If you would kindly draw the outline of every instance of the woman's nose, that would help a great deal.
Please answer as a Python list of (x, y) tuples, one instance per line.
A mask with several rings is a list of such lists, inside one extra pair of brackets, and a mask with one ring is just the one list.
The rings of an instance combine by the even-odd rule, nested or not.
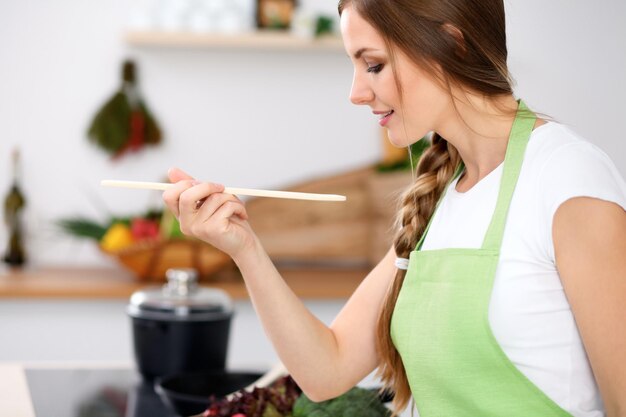
[(352, 85), (350, 93), (350, 100), (353, 104), (358, 105), (364, 105), (369, 103), (373, 100), (374, 94), (370, 87), (364, 82), (355, 74)]

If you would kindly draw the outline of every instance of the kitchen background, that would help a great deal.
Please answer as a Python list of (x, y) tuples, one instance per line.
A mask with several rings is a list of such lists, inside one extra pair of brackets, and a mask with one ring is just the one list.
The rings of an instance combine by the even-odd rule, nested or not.
[[(22, 188), (28, 200), (25, 216), (27, 249), (32, 264), (109, 264), (92, 242), (78, 241), (58, 232), (51, 223), (58, 218), (76, 215), (102, 217), (106, 212), (129, 213), (159, 202), (158, 194), (100, 188), (101, 178), (161, 181), (170, 166), (180, 166), (200, 178), (240, 187), (279, 189), (304, 180), (350, 170), (376, 161), (382, 156), (378, 126), (369, 108), (353, 106), (348, 99), (352, 74), (351, 63), (342, 51), (287, 51), (242, 49), (135, 47), (124, 42), (124, 34), (132, 20), (133, 1), (110, 0), (93, 3), (76, 0), (3, 2), (0, 18), (0, 125), (2, 129), (0, 144), (0, 191), (8, 191), (11, 148), (19, 145), (22, 156)], [(609, 0), (591, 6), (587, 1), (507, 1), (510, 68), (518, 84), (515, 92), (536, 109), (570, 125), (613, 157), (619, 169), (626, 172), (626, 146), (622, 127), (626, 93), (625, 2)], [(86, 140), (86, 131), (93, 115), (118, 86), (121, 61), (129, 56), (137, 60), (141, 91), (164, 130), (163, 145), (113, 162)], [(336, 0), (310, 0), (302, 2), (308, 9), (335, 16)], [(7, 242), (7, 229), (0, 226), (0, 243)]]
[[(135, 47), (124, 42), (125, 31), (138, 20), (135, 12), (144, 2), (117, 0), (89, 3), (73, 0), (3, 2), (0, 14), (0, 123), (2, 127), (0, 145), (0, 191), (8, 191), (11, 148), (19, 146), (22, 157), (21, 185), (28, 200), (25, 216), (27, 247), (31, 264), (101, 264), (111, 262), (90, 242), (73, 239), (57, 231), (52, 222), (61, 217), (82, 215), (102, 218), (107, 212), (129, 213), (159, 202), (156, 193), (100, 188), (99, 180), (107, 178), (161, 181), (170, 166), (180, 166), (200, 178), (242, 187), (279, 189), (300, 181), (353, 169), (377, 161), (381, 156), (380, 134), (369, 108), (353, 106), (348, 100), (352, 74), (351, 62), (342, 51), (280, 51), (265, 49), (242, 49)], [(613, 157), (620, 171), (626, 171), (626, 148), (622, 127), (626, 93), (625, 2), (612, 0), (592, 5), (587, 2), (559, 0), (547, 3), (539, 1), (507, 1), (510, 68), (518, 84), (515, 92), (536, 109), (570, 125)], [(93, 115), (118, 86), (121, 61), (129, 56), (137, 60), (141, 91), (164, 130), (164, 145), (113, 162), (86, 140), (86, 131)], [(335, 17), (335, 0), (302, 1), (305, 8)], [(7, 242), (7, 229), (1, 227), (0, 242)]]
[[(297, 183), (353, 170), (378, 162), (382, 156), (381, 133), (369, 108), (353, 106), (348, 100), (353, 66), (342, 50), (324, 49), (223, 48), (139, 46), (128, 43), (123, 36), (131, 28), (148, 24), (143, 11), (151, 1), (106, 0), (91, 2), (77, 0), (1, 2), (0, 8), (0, 192), (4, 197), (10, 186), (10, 157), (12, 149), (19, 146), (22, 164), (20, 184), (28, 202), (24, 215), (26, 249), (30, 268), (53, 266), (115, 266), (114, 260), (102, 254), (92, 242), (72, 238), (58, 231), (53, 222), (60, 218), (80, 215), (102, 219), (111, 213), (128, 214), (161, 204), (158, 192), (103, 189), (98, 183), (104, 178), (162, 181), (169, 166), (179, 166), (200, 178), (239, 187), (282, 189)], [(606, 151), (626, 176), (626, 144), (623, 127), (626, 91), (626, 3), (620, 0), (597, 2), (562, 0), (506, 2), (510, 70), (517, 81), (516, 94), (527, 101), (531, 107), (569, 125)], [(131, 361), (131, 341), (124, 309), (127, 300), (29, 300), (4, 298), (0, 303), (1, 361), (66, 360)], [(86, 140), (86, 131), (93, 115), (118, 86), (121, 61), (131, 57), (138, 65), (139, 84), (143, 95), (164, 131), (163, 145), (113, 161)], [(229, 365), (266, 367), (277, 359), (248, 301), (238, 301), (229, 356)], [(346, 300), (317, 299), (306, 302), (321, 319), (329, 323)], [(309, 13), (336, 16), (336, 0), (303, 0), (300, 5)], [(176, 28), (183, 20), (166, 15), (154, 18), (162, 27)], [(9, 237), (4, 223), (0, 228), (0, 250)], [(196, 30), (208, 24), (195, 20)], [(243, 9), (252, 2), (239, 1)]]

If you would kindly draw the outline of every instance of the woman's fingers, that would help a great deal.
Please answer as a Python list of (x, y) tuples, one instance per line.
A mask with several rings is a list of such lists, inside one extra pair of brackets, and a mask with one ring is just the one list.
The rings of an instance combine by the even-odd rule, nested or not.
[(237, 199), (236, 201), (229, 201), (218, 208), (215, 214), (219, 217), (226, 218), (230, 218), (235, 215), (244, 220), (247, 220), (248, 216), (244, 205), (241, 201)]
[(174, 183), (178, 182), (182, 180), (193, 180), (194, 178), (185, 172), (178, 168), (174, 167), (168, 170), (168, 177), (170, 181), (170, 182)]
[[(218, 249), (232, 256), (246, 246), (245, 242), (250, 242), (250, 232), (245, 222), (247, 216), (245, 208), (242, 202), (232, 196), (223, 194), (218, 194), (210, 197), (197, 214), (193, 215), (192, 219), (188, 222), (181, 222), (181, 227), (184, 223), (186, 225), (184, 232), (196, 237), (212, 245)], [(208, 203), (221, 203), (214, 212), (210, 215), (205, 214), (205, 211), (213, 210), (213, 206), (209, 207)]]
[(194, 181), (189, 179), (185, 180), (181, 180), (177, 182), (170, 188), (164, 192), (162, 197), (164, 201), (170, 210), (174, 215), (177, 219), (180, 215), (180, 198), (181, 194), (190, 188), (194, 186)]
[(233, 204), (237, 204), (244, 208), (243, 202), (233, 195), (220, 193), (218, 194), (213, 194), (203, 202), (202, 206), (199, 210), (199, 215), (201, 219), (207, 219), (217, 214), (220, 209), (225, 205)]
[(240, 220), (247, 220), (247, 214), (243, 203), (236, 196), (219, 192), (215, 192), (206, 197), (200, 207), (196, 209), (197, 202), (203, 200), (195, 200), (204, 194), (195, 189), (204, 187), (196, 186), (186, 191), (181, 198), (181, 208), (180, 223), (182, 232), (204, 240), (227, 252), (229, 248), (233, 246), (232, 236), (225, 235), (231, 228), (231, 223), (241, 226)]
[[(181, 210), (188, 209), (191, 205), (196, 210), (200, 207), (202, 203), (207, 197), (213, 193), (223, 191), (224, 186), (219, 184), (205, 183), (201, 183), (197, 181), (191, 176), (178, 168), (174, 167), (168, 171), (168, 175), (169, 179), (174, 185), (163, 193), (163, 200), (177, 219), (181, 216)], [(189, 200), (193, 201), (191, 204)]]
[(252, 232), (246, 222), (248, 217), (244, 204), (237, 196), (224, 193), (225, 187), (220, 184), (206, 182), (202, 183), (195, 180), (183, 171), (173, 168), (168, 173), (170, 180), (174, 182), (173, 186), (163, 193), (163, 199), (169, 208), (179, 221), (181, 231), (186, 234), (200, 239), (231, 255), (248, 246), (247, 242), (254, 241), (251, 237)]
[(180, 222), (181, 232), (201, 238), (209, 238), (218, 230), (227, 231), (230, 220), (239, 225), (248, 218), (243, 202), (236, 196), (224, 193), (224, 185), (206, 182), (200, 183), (179, 169), (173, 168), (168, 173), (170, 180), (174, 182), (173, 187), (163, 192), (163, 199), (169, 208)]
[(179, 207), (179, 197), (185, 190), (193, 186), (194, 179), (188, 174), (178, 168), (174, 167), (168, 170), (168, 177), (170, 182), (174, 183), (174, 186), (164, 192), (162, 198), (175, 217), (178, 218), (180, 214)]
[(220, 184), (208, 183), (200, 183), (194, 182), (193, 186), (183, 191), (179, 198), (179, 209), (181, 214), (196, 213), (207, 199), (213, 198), (214, 195), (230, 196), (222, 193), (224, 186)]

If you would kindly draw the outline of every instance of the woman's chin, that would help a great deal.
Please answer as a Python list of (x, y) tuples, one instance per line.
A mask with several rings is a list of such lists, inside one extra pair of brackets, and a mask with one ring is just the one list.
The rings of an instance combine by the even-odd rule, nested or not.
[(388, 130), (387, 134), (389, 141), (394, 147), (401, 148), (406, 148), (409, 144), (405, 137), (396, 137), (391, 130)]

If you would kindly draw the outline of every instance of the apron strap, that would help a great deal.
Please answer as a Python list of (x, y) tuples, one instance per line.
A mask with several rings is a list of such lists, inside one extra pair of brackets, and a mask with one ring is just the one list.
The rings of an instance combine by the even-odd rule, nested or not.
[(519, 107), (510, 134), (505, 157), (497, 203), (490, 225), (486, 233), (483, 243), (482, 248), (486, 249), (499, 250), (502, 240), (512, 196), (515, 189), (523, 161), (526, 148), (536, 120), (536, 115), (530, 111), (523, 101), (519, 99)]
[[(530, 111), (524, 102), (520, 99), (515, 119), (513, 123), (507, 146), (497, 204), (491, 222), (484, 239), (482, 248), (498, 250), (500, 248), (509, 207), (523, 161), (526, 148), (536, 120), (536, 115)], [(450, 184), (462, 173), (465, 167), (462, 160), (454, 174), (447, 184), (429, 220), (427, 227), (417, 243), (415, 250), (420, 251), (436, 212), (444, 197)]]

